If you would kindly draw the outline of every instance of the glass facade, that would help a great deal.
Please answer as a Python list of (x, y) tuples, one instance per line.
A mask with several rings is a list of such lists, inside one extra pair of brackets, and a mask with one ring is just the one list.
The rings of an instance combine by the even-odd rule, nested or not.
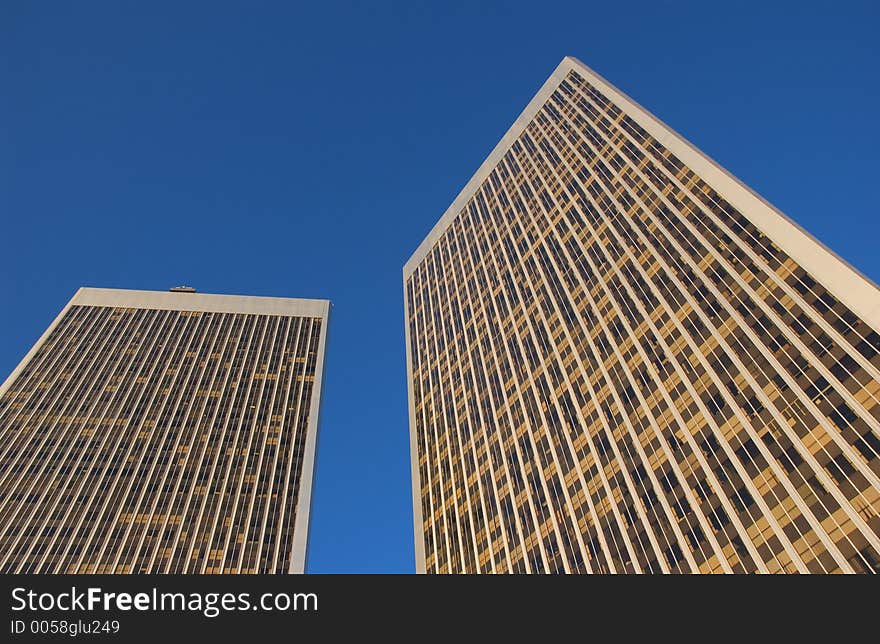
[[(810, 272), (730, 197), (748, 190), (705, 170), (706, 158), (578, 62), (567, 58), (404, 270), (417, 566), (430, 573), (625, 573), (880, 572), (880, 340), (877, 323), (857, 314), (841, 292), (823, 286), (846, 265), (808, 238), (809, 253), (821, 254), (829, 269)], [(785, 220), (763, 203), (761, 221)], [(871, 307), (880, 303), (877, 287), (867, 284)]]
[[(311, 475), (316, 410), (326, 314), (298, 315), (233, 311), (237, 299), (262, 300), (258, 298), (132, 292), (152, 306), (144, 308), (132, 303), (114, 306), (115, 291), (106, 291), (102, 305), (79, 304), (79, 293), (5, 387), (0, 402), (0, 570), (5, 573), (265, 573), (290, 572), (293, 562), (302, 477)], [(151, 300), (158, 295), (180, 304), (169, 309)], [(188, 303), (199, 301), (201, 310), (188, 310)]]

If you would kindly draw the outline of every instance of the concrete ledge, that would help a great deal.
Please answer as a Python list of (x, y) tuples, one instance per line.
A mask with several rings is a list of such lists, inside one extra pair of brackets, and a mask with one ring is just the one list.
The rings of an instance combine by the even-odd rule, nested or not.
[(328, 318), (330, 300), (303, 299), (270, 297), (208, 294), (82, 287), (78, 290), (71, 301), (70, 305), (117, 307), (227, 313), (261, 314)]

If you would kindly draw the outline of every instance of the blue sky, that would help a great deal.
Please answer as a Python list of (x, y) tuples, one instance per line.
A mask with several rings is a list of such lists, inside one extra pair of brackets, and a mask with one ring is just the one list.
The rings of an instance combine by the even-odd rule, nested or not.
[(333, 300), (307, 570), (311, 572), (409, 572), (414, 569), (409, 467), (401, 271), (406, 260), (563, 56), (575, 55), (661, 118), (875, 281), (880, 280), (880, 210), (877, 205), (880, 96), (880, 12), (874, 2), (855, 2), (460, 2), (37, 2), (6, 0), (0, 4), (0, 332), (0, 374), (9, 373), (79, 285), (160, 290), (186, 282), (205, 292), (325, 298)]

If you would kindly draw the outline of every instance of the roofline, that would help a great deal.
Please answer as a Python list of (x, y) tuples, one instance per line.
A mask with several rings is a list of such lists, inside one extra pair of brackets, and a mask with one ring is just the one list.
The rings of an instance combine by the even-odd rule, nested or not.
[(880, 289), (871, 279), (854, 267), (682, 136), (579, 60), (567, 55), (557, 67), (489, 155), (407, 262), (403, 270), (404, 283), (459, 214), (468, 201), (569, 72), (575, 70), (593, 85), (705, 181), (828, 290), (874, 328), (880, 329)]
[(330, 300), (196, 293), (83, 287), (78, 290), (70, 301), (70, 305), (119, 307), (170, 310), (179, 310), (226, 313), (263, 314), (293, 316), (302, 316), (328, 318)]

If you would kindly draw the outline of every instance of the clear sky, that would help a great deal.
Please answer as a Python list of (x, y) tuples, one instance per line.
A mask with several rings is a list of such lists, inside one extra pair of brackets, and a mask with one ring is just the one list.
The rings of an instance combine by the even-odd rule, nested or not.
[(0, 380), (8, 374), (80, 285), (163, 290), (185, 282), (203, 292), (325, 298), (333, 300), (314, 493), (308, 572), (410, 572), (414, 570), (402, 302), (402, 265), (564, 55), (575, 55), (674, 128), (875, 281), (880, 279), (878, 186), (880, 146), (880, 13), (875, 2), (502, 2), (124, 2), (46, 2), (2, 0), (0, 15)]

